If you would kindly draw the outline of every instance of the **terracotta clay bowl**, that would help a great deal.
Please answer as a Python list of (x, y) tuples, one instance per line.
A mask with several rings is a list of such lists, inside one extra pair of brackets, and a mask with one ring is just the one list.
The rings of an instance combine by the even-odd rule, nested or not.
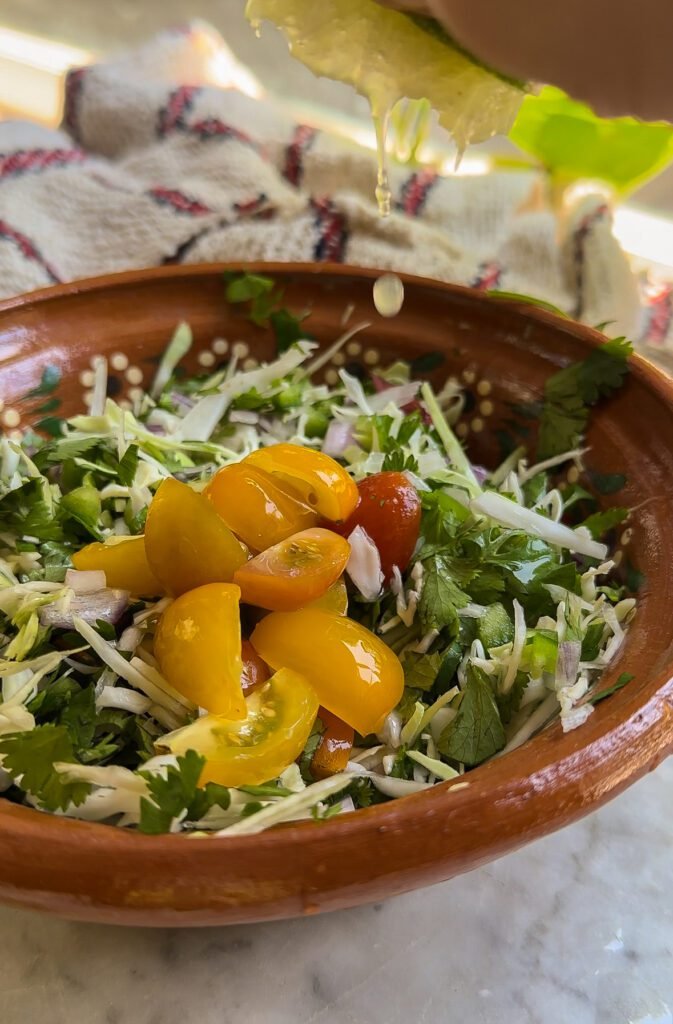
[[(0, 900), (80, 919), (139, 925), (198, 925), (243, 922), (314, 913), (380, 899), (461, 873), (571, 822), (610, 799), (663, 759), (673, 744), (673, 577), (669, 547), (673, 529), (673, 384), (643, 360), (634, 357), (627, 386), (592, 417), (589, 470), (626, 476), (622, 489), (604, 501), (637, 507), (623, 561), (643, 574), (637, 616), (617, 665), (603, 678), (607, 687), (623, 670), (635, 673), (634, 681), (598, 706), (586, 725), (564, 736), (558, 723), (516, 751), (470, 773), (465, 784), (442, 784), (424, 793), (324, 822), (288, 826), (256, 836), (225, 839), (189, 839), (179, 836), (152, 837), (102, 825), (71, 821), (0, 801)], [(499, 458), (497, 433), (510, 430), (525, 438), (530, 424), (522, 407), (540, 397), (544, 381), (559, 368), (586, 355), (602, 339), (596, 332), (548, 313), (443, 284), (408, 277), (403, 311), (390, 321), (376, 316), (370, 299), (375, 271), (328, 266), (276, 265), (255, 268), (273, 274), (286, 290), (286, 304), (293, 310), (312, 309), (307, 328), (324, 345), (341, 334), (343, 309), (354, 304), (350, 325), (366, 319), (372, 323), (349, 347), (346, 359), (372, 366), (399, 356), (415, 361), (416, 372), (440, 383), (451, 373), (462, 379), (469, 394), (463, 428), (473, 456), (489, 465)], [(216, 366), (235, 343), (240, 362), (272, 356), (270, 337), (224, 301), (221, 265), (134, 272), (56, 287), (0, 304), (0, 417), (6, 432), (48, 416), (56, 398), (60, 415), (78, 411), (91, 381), (91, 358), (102, 353), (110, 357), (112, 394), (119, 400), (127, 389), (149, 383), (158, 357), (178, 320), (189, 320), (197, 341), (188, 370)], [(46, 372), (50, 395), (28, 396), (51, 365), (62, 373)]]

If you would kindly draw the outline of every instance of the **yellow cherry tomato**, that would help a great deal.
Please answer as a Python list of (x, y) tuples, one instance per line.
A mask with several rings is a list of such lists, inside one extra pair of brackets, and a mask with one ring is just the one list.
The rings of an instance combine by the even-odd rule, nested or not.
[(251, 693), (246, 699), (247, 716), (244, 721), (232, 721), (217, 715), (204, 716), (158, 741), (176, 755), (182, 755), (191, 749), (206, 757), (206, 762), (200, 780), (201, 786), (210, 781), (231, 787), (260, 784), (274, 779), (300, 755), (306, 743), (318, 711), (318, 701), (314, 690), (302, 676), (288, 669), (281, 669), (265, 684)]
[(208, 500), (187, 485), (169, 477), (160, 486), (150, 505), (145, 526), (145, 547), (150, 567), (169, 594), (177, 595), (212, 582), (230, 582), (236, 569), (247, 559), (248, 552), (229, 529)]
[(348, 594), (346, 584), (344, 578), (340, 577), (322, 596), (307, 604), (305, 607), (326, 611), (337, 615), (344, 616), (348, 614)]
[(223, 467), (212, 478), (203, 493), (211, 502), (228, 527), (249, 547), (257, 551), (263, 550), (304, 529), (316, 526), (320, 518), (318, 513), (279, 486), (270, 475), (243, 462)]
[(241, 682), (242, 668), (240, 613), (239, 609), (240, 589), (234, 584), (212, 583), (185, 593), (171, 603), (161, 617), (154, 638), (154, 653), (164, 676), (174, 689), (197, 705), (212, 713), (239, 720), (245, 717), (246, 709)]
[(358, 488), (345, 469), (334, 460), (321, 452), (296, 445), (284, 443), (263, 448), (251, 453), (244, 462), (272, 475), (283, 485), (292, 488), (302, 500), (326, 519), (335, 522), (348, 518), (355, 508), (359, 497)]
[(275, 612), (262, 619), (253, 632), (251, 642), (264, 661), (273, 668), (288, 667), (304, 675), (317, 692), (319, 703), (363, 735), (378, 731), (386, 715), (399, 703), (404, 687), (404, 674), (399, 660), (392, 650), (369, 630), (352, 620), (316, 609), (305, 608), (295, 612)]
[(350, 546), (346, 540), (330, 530), (314, 528), (296, 534), (262, 552), (241, 566), (234, 575), (234, 580), (241, 589), (243, 602), (271, 610), (288, 611), (300, 608), (324, 594), (342, 574), (350, 555)]
[(147, 560), (144, 537), (141, 535), (129, 537), (110, 537), (103, 543), (95, 542), (88, 545), (73, 555), (72, 560), (76, 570), (101, 570), (105, 572), (107, 587), (125, 590), (136, 596), (156, 596), (164, 593), (164, 588), (152, 571)]

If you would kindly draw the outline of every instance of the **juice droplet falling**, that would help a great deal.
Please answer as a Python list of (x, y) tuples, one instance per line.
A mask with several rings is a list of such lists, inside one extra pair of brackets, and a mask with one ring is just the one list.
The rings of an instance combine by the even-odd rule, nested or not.
[(386, 139), (389, 111), (386, 111), (384, 115), (373, 114), (373, 119), (377, 145), (377, 159), (378, 165), (375, 195), (380, 215), (385, 218), (390, 214), (392, 193), (390, 189), (386, 164)]
[(375, 281), (373, 288), (373, 299), (375, 307), (380, 315), (386, 317), (393, 317), (400, 312), (404, 299), (404, 287), (402, 281), (394, 274), (384, 274)]

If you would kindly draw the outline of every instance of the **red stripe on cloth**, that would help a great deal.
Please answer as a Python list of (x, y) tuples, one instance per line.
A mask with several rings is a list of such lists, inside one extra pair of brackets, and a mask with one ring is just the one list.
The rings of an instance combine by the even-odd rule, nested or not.
[(395, 206), (399, 211), (411, 216), (418, 216), (421, 212), (432, 188), (438, 179), (438, 174), (430, 170), (422, 170), (411, 175), (405, 182), (401, 190), (400, 197)]
[(47, 150), (43, 149), (25, 150), (19, 150), (7, 155), (0, 154), (0, 179), (15, 176), (19, 176), (29, 172), (39, 172), (56, 167), (64, 167), (84, 162), (87, 158), (86, 154), (80, 149), (59, 149)]
[(178, 190), (158, 186), (149, 190), (148, 195), (160, 205), (168, 207), (177, 213), (185, 214), (191, 216), (199, 216), (208, 214), (213, 212), (208, 206)]
[(28, 261), (38, 264), (45, 272), (52, 283), (58, 283), (61, 279), (50, 263), (46, 260), (37, 247), (27, 236), (10, 226), (6, 221), (0, 220), (0, 240), (4, 239), (14, 244)]
[(301, 183), (304, 172), (304, 156), (313, 144), (318, 132), (312, 127), (305, 125), (297, 125), (294, 130), (292, 140), (286, 148), (284, 164), (282, 174), (290, 184), (298, 187)]
[(252, 199), (233, 203), (233, 211), (241, 218), (258, 219), (272, 219), (276, 214), (276, 208), (268, 204), (268, 196), (264, 193), (260, 193)]
[(215, 117), (208, 117), (185, 126), (185, 130), (190, 133), (198, 135), (204, 141), (211, 138), (216, 138), (233, 139), (251, 147), (256, 149), (257, 147), (251, 138), (239, 130)]
[(667, 338), (673, 317), (673, 283), (666, 282), (649, 286), (645, 293), (647, 316), (646, 326), (640, 340), (652, 346), (663, 346)]
[(349, 235), (348, 225), (345, 217), (333, 204), (329, 198), (325, 197), (310, 201), (315, 214), (314, 223), (318, 233), (318, 237), (314, 249), (313, 259), (317, 261), (343, 262), (346, 247)]
[(165, 106), (158, 111), (158, 119), (157, 130), (159, 137), (163, 138), (168, 134), (177, 130), (183, 130), (187, 127), (185, 117), (191, 111), (195, 99), (201, 90), (199, 86), (180, 86), (172, 91), (169, 95)]
[(488, 261), (481, 264), (474, 279), (470, 283), (470, 287), (486, 291), (497, 287), (500, 282), (502, 274), (502, 268), (496, 261)]

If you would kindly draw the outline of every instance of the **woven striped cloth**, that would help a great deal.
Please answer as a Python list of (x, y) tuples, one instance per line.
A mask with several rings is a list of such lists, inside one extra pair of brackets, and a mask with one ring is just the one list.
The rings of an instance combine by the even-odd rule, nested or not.
[(589, 324), (611, 322), (610, 333), (625, 333), (643, 345), (663, 352), (672, 341), (670, 286), (643, 286), (613, 236), (611, 211), (603, 196), (583, 194), (558, 213), (546, 203), (543, 179), (533, 170), (441, 177), (427, 169), (392, 168), (393, 212), (387, 220), (379, 218), (373, 199), (375, 167), (372, 153), (336, 136), (291, 121), (271, 99), (258, 100), (209, 84), (213, 55), (223, 42), (211, 28), (195, 25), (163, 33), (134, 53), (70, 72), (65, 83), (63, 123), (59, 132), (24, 122), (0, 123), (0, 295), (8, 296), (58, 282), (136, 267), (225, 260), (332, 261), (405, 271), (482, 288), (520, 292), (547, 300)]

